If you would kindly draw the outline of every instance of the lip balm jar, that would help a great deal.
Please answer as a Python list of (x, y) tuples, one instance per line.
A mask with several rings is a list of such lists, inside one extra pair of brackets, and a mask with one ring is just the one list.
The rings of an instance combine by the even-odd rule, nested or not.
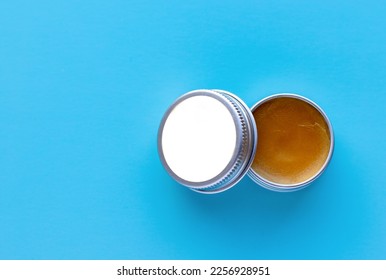
[(302, 189), (307, 186), (320, 176), (327, 166), (332, 156), (334, 145), (334, 139), (332, 126), (327, 116), (321, 108), (314, 102), (300, 95), (283, 93), (269, 96), (257, 102), (251, 109), (259, 134), (259, 142), (257, 146), (257, 151), (253, 162), (248, 172), (249, 177), (258, 184), (268, 189), (283, 192), (288, 192)]
[(179, 183), (197, 192), (210, 194), (224, 191), (232, 187), (247, 174), (255, 182), (261, 186), (274, 191), (287, 192), (301, 189), (313, 182), (325, 169), (331, 158), (334, 144), (332, 126), (323, 110), (313, 102), (306, 98), (293, 94), (276, 94), (259, 101), (250, 110), (240, 98), (229, 92), (221, 90), (196, 90), (184, 94), (171, 105), (162, 118), (158, 133), (158, 150), (161, 161), (167, 172)]

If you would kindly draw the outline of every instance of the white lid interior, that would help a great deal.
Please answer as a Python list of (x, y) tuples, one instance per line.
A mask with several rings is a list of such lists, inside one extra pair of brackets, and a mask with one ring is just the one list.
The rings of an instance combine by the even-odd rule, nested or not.
[(174, 107), (168, 116), (163, 127), (161, 142), (164, 159), (171, 170), (179, 177), (184, 180), (196, 183), (207, 181), (214, 178), (224, 170), (231, 160), (236, 148), (236, 143), (237, 135), (235, 122), (229, 109), (222, 103), (218, 100), (209, 96), (197, 95), (183, 100)]

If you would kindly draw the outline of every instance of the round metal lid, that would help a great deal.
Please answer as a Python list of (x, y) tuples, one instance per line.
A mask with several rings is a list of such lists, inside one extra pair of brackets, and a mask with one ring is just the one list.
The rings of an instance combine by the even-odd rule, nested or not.
[(198, 192), (205, 193), (217, 193), (228, 189), (238, 182), (247, 172), (252, 162), (256, 150), (257, 136), (256, 128), (251, 111), (239, 98), (229, 92), (218, 90), (195, 90), (185, 94), (175, 101), (166, 112), (161, 122), (158, 134), (158, 149), (161, 161), (168, 173), (178, 182)]

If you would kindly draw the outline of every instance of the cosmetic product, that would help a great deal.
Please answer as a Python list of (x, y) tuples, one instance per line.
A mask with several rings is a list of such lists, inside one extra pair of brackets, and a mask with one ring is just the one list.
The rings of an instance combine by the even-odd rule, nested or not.
[(176, 100), (165, 113), (160, 125), (158, 135), (158, 149), (161, 161), (168, 173), (179, 183), (195, 191), (203, 193), (217, 193), (229, 189), (242, 179), (247, 174), (255, 183), (272, 190), (286, 192), (300, 189), (308, 185), (322, 173), (330, 160), (333, 149), (333, 134), (331, 125), (326, 115), (321, 108), (307, 98), (293, 94), (278, 94), (267, 97), (257, 103), (250, 110), (240, 98), (229, 92), (221, 90), (196, 90), (187, 93)]
[(331, 124), (323, 110), (316, 104), (307, 98), (293, 94), (276, 94), (263, 99), (254, 105), (251, 110), (253, 114), (256, 126), (258, 131), (259, 140), (255, 157), (248, 174), (255, 182), (269, 189), (280, 191), (292, 191), (300, 189), (308, 185), (323, 173), (332, 155), (334, 145), (333, 132)]

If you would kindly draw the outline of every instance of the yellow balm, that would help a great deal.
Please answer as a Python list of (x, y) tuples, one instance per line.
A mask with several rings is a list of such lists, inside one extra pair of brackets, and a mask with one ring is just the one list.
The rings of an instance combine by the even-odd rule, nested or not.
[(296, 185), (309, 180), (320, 172), (323, 168), (329, 156), (331, 147), (331, 132), (325, 118), (317, 108), (304, 100), (288, 96), (284, 96), (271, 99), (264, 102), (255, 108), (252, 112), (255, 120), (258, 133), (258, 141), (256, 153), (252, 166), (253, 171), (263, 178), (273, 183), (287, 185)]

